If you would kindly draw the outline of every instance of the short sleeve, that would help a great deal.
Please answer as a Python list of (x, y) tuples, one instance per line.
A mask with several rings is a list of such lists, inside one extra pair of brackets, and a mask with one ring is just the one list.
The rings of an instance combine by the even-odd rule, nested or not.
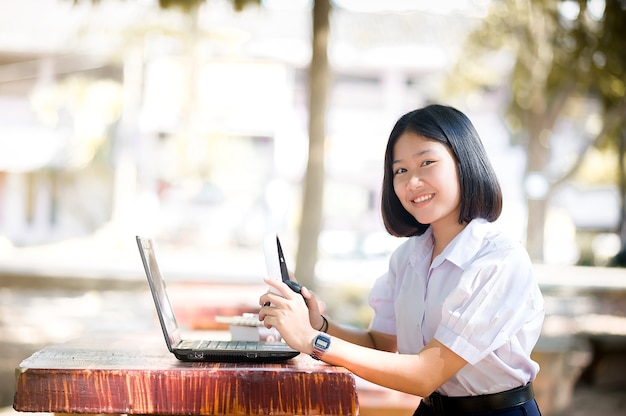
[(447, 298), (443, 306), (441, 323), (433, 336), (440, 342), (462, 357), (472, 365), (483, 359), (528, 326), (530, 327), (537, 316), (543, 313), (543, 301), (533, 274), (532, 265), (525, 250), (520, 245), (497, 251), (481, 259), (475, 260), (468, 269), (463, 272), (456, 287)]
[(387, 334), (396, 335), (396, 325), (394, 303), (393, 287), (390, 283), (390, 271), (389, 271), (377, 279), (369, 295), (369, 304), (375, 312), (369, 327), (369, 329)]

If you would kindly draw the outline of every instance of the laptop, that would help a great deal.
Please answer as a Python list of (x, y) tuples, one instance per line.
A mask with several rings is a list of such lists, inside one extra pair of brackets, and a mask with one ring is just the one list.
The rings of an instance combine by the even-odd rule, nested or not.
[(250, 341), (191, 339), (184, 339), (179, 328), (166, 291), (166, 284), (160, 272), (156, 257), (154, 245), (152, 239), (139, 236), (135, 236), (144, 268), (168, 349), (178, 359), (182, 361), (237, 362), (274, 362), (287, 360), (298, 355), (298, 351), (290, 348), (285, 342)]

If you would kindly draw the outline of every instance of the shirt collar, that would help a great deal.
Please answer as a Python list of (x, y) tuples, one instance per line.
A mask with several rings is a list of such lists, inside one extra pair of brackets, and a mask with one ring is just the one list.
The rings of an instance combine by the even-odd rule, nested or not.
[(485, 237), (491, 228), (491, 224), (486, 219), (478, 218), (473, 220), (451, 241), (438, 258), (433, 263), (433, 267), (446, 260), (461, 268), (470, 260), (474, 257), (482, 245)]

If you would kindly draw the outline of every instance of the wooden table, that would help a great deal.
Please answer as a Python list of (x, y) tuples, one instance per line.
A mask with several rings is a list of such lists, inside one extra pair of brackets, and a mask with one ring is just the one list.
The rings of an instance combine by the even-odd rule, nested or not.
[(209, 415), (358, 415), (358, 403), (354, 377), (344, 368), (326, 365), (302, 354), (295, 358), (280, 364), (223, 363), (189, 363), (178, 361), (166, 348), (163, 338), (139, 334), (134, 336), (106, 334), (83, 337), (64, 344), (51, 346), (37, 352), (22, 362), (16, 370), (16, 391), (13, 407), (18, 411), (30, 412), (132, 414)]

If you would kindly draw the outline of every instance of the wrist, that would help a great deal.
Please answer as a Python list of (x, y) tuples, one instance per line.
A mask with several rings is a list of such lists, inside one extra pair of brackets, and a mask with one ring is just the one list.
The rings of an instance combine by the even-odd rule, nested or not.
[(317, 331), (325, 333), (327, 333), (329, 325), (328, 319), (323, 315), (320, 315), (322, 320), (322, 321), (318, 328), (317, 327)]
[(311, 346), (312, 352), (310, 353), (311, 357), (317, 360), (321, 360), (322, 358), (329, 348), (331, 344), (331, 337), (327, 334), (320, 332), (312, 339)]

